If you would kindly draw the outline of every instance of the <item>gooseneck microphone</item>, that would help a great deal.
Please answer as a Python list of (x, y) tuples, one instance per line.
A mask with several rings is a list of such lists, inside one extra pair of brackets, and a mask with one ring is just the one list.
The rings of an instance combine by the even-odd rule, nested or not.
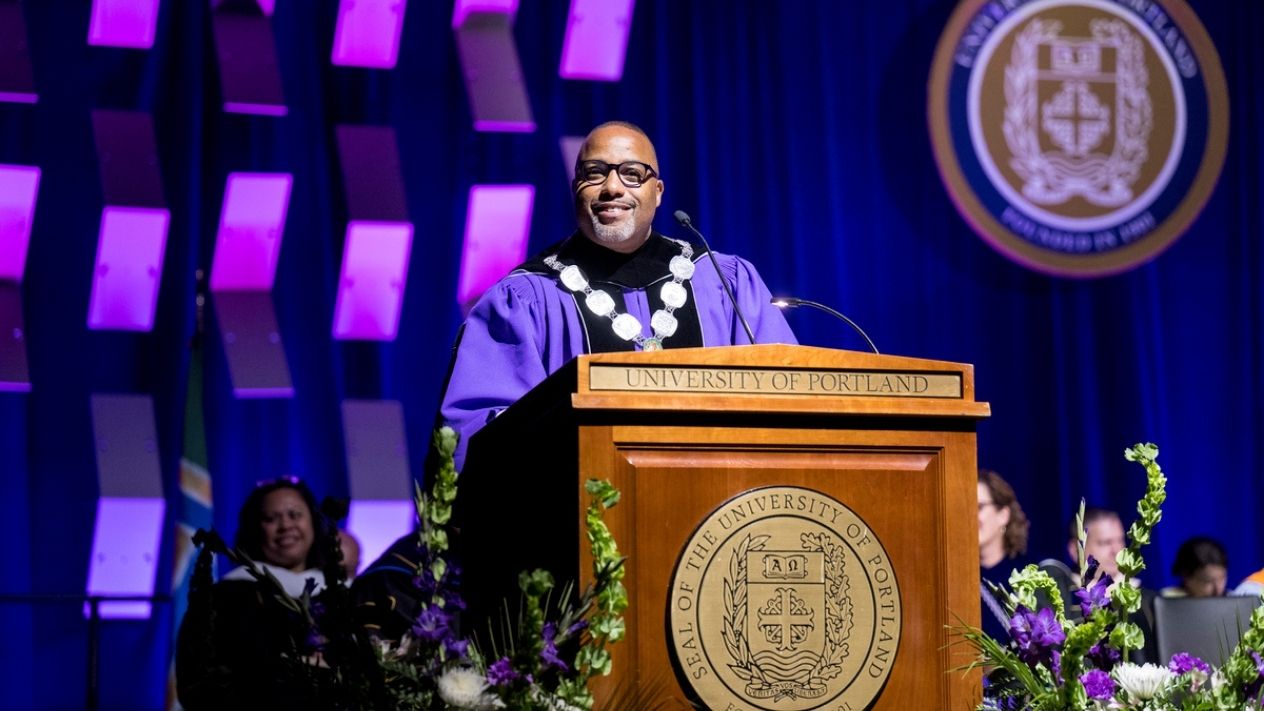
[(720, 268), (718, 263), (704, 235), (693, 226), (690, 216), (682, 210), (675, 210), (674, 216), (678, 223), (698, 236), (706, 250), (723, 288), (734, 309), (735, 314), (742, 325), (748, 338), (750, 344), (755, 344), (753, 333), (746, 319), (742, 313), (734, 295)]
[(770, 301), (773, 305), (783, 309), (804, 306), (809, 306), (824, 311), (845, 322), (861, 336), (874, 354), (880, 354), (875, 344), (859, 325), (845, 315), (834, 309), (814, 301), (792, 297), (775, 297)]

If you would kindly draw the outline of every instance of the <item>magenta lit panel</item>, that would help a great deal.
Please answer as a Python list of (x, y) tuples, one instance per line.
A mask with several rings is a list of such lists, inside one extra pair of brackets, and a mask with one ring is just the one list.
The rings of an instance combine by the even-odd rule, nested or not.
[(290, 398), (295, 394), (274, 307), (271, 293), (266, 291), (214, 291), (211, 296), (228, 364), (234, 395), (239, 399)]
[(352, 500), (363, 499), (382, 500), (397, 499), (412, 500), (413, 490), (402, 404), (395, 400), (347, 399), (341, 405), (348, 471), (349, 489)]
[(486, 132), (533, 132), (536, 128), (521, 65), (513, 35), (512, 15), (492, 12), (474, 12), (467, 15), (461, 25), (455, 30), (458, 50), (475, 130)]
[(170, 217), (167, 209), (106, 206), (102, 215), (89, 309), (88, 324), (91, 329), (101, 330), (148, 331), (152, 329)]
[[(163, 498), (127, 498), (103, 497), (98, 500), (91, 559), (86, 590), (88, 595), (153, 596), (165, 506)], [(101, 617), (108, 619), (148, 619), (152, 611), (151, 603), (142, 601), (101, 602), (99, 609)]]
[(348, 469), (349, 490), (352, 502), (348, 528), (360, 541), (362, 549), (361, 560), (372, 561), (398, 538), (413, 530), (415, 522), (415, 509), (412, 499), (413, 491), (402, 405), (396, 400), (345, 400), (342, 404), (343, 427)]
[(22, 307), (21, 285), (16, 282), (0, 280), (0, 392), (30, 392), (31, 386), (25, 340), (25, 334)]
[(264, 15), (268, 17), (272, 17), (275, 11), (275, 6), (276, 0), (256, 0), (257, 3)]
[(346, 528), (360, 541), (362, 568), (365, 563), (376, 560), (398, 539), (416, 529), (416, 509), (412, 500), (357, 500), (352, 498)]
[(394, 68), (397, 62), (401, 33), (407, 0), (340, 0), (331, 61), (334, 65), (386, 69)]
[(334, 337), (343, 340), (369, 340), (392, 341), (396, 338), (413, 235), (413, 224), (405, 222), (385, 222), (353, 221), (348, 224), (338, 291), (336, 299), (333, 332)]
[(559, 143), (563, 164), (564, 172), (566, 176), (568, 185), (573, 182), (576, 162), (579, 152), (582, 147), (585, 137), (579, 136), (564, 136), (559, 139)]
[(280, 251), (293, 180), (293, 175), (286, 173), (230, 173), (227, 179), (211, 273), (210, 287), (212, 291), (235, 290), (270, 291), (274, 283), (276, 266)]
[(97, 109), (92, 111), (91, 117), (105, 205), (156, 208), (166, 208), (152, 117), (146, 112)]
[(160, 0), (93, 0), (88, 39), (89, 45), (144, 49), (150, 49), (154, 42)]
[(511, 22), (516, 15), (519, 0), (456, 0), (454, 5), (453, 22), (453, 28), (460, 28), (471, 14), (480, 13), (493, 13), (507, 15)]
[(625, 62), (628, 38), (636, 0), (571, 0), (570, 9), (559, 71), (561, 78), (617, 82), (621, 79)]
[(0, 102), (35, 104), (38, 98), (34, 85), (27, 34), (20, 0), (0, 0)]
[(488, 288), (525, 259), (531, 221), (535, 188), (531, 185), (475, 185), (470, 190), (457, 299), (463, 307), (471, 304)]
[[(153, 595), (164, 512), (160, 462), (152, 400), (148, 395), (128, 394), (93, 394), (90, 401), (100, 496), (98, 501), (91, 558), (86, 589), (90, 595)], [(103, 617), (144, 618), (150, 615), (150, 604), (143, 602), (103, 603), (101, 611)]]
[(288, 112), (285, 100), (270, 18), (258, 3), (223, 3), (212, 10), (211, 23), (219, 73), (223, 107), (226, 112), (270, 116), (285, 116)]
[(0, 280), (22, 281), (35, 209), (41, 170), (37, 167), (0, 164)]

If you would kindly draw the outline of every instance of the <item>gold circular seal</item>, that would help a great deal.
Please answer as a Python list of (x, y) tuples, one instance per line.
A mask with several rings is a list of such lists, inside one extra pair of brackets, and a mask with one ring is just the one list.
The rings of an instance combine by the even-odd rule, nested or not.
[(934, 154), (948, 192), (967, 221), (998, 251), (1025, 266), (1060, 276), (1095, 277), (1126, 271), (1157, 256), (1187, 230), (1211, 195), (1224, 162), (1228, 132), (1228, 95), (1220, 59), (1204, 27), (1184, 0), (1030, 0), (1018, 1), (961, 0), (940, 40), (932, 68), (929, 90), (929, 117)]
[(878, 538), (855, 512), (826, 494), (806, 488), (785, 486), (750, 490), (724, 503), (700, 524), (682, 550), (674, 572), (668, 604), (672, 655), (681, 679), (707, 708), (792, 711), (821, 708), (866, 709), (880, 693), (891, 671), (898, 648), (902, 622), (899, 590), (891, 561)]

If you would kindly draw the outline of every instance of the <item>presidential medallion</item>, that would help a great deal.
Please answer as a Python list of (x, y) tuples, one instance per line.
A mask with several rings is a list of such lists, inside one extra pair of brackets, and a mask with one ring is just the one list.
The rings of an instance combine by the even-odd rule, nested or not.
[(898, 650), (901, 627), (901, 604), (894, 568), (877, 536), (857, 514), (827, 494), (801, 487), (772, 487), (748, 491), (724, 503), (702, 522), (683, 548), (673, 578), (669, 602), (672, 655), (682, 681), (706, 707), (714, 709), (755, 709), (795, 711), (820, 708), (860, 710), (869, 707), (882, 691)]

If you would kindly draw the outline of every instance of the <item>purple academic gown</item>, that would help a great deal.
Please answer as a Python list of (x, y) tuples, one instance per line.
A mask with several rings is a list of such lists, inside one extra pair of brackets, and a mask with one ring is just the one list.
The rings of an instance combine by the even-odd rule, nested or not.
[[(458, 469), (463, 465), (466, 442), (484, 425), (568, 361), (590, 351), (589, 342), (607, 336), (589, 337), (577, 298), (561, 284), (554, 271), (540, 267), (538, 257), (494, 284), (478, 301), (467, 318), (458, 343), (440, 413), (443, 421), (461, 435), (455, 459)], [(741, 257), (716, 253), (717, 262), (754, 334), (757, 344), (798, 343), (779, 309), (770, 304), (771, 294), (754, 267)], [(703, 346), (746, 345), (746, 335), (704, 250), (695, 246), (695, 272), (690, 282), (692, 296), (680, 310), (695, 309)], [(650, 322), (653, 311), (647, 293), (655, 294), (669, 277), (664, 263), (661, 269), (663, 277), (644, 288), (618, 288), (627, 310), (641, 322), (645, 337), (651, 336)], [(575, 263), (590, 276), (593, 287), (615, 292), (615, 285), (597, 280), (581, 260), (567, 261), (562, 253), (563, 264)], [(580, 248), (579, 255), (602, 249), (573, 241), (586, 238), (576, 235), (560, 244)], [(664, 348), (681, 347), (669, 337), (664, 342)], [(593, 327), (610, 329), (607, 321)], [(663, 251), (661, 242), (648, 246)], [(673, 244), (669, 256), (679, 251)], [(664, 239), (655, 233), (650, 240)]]

